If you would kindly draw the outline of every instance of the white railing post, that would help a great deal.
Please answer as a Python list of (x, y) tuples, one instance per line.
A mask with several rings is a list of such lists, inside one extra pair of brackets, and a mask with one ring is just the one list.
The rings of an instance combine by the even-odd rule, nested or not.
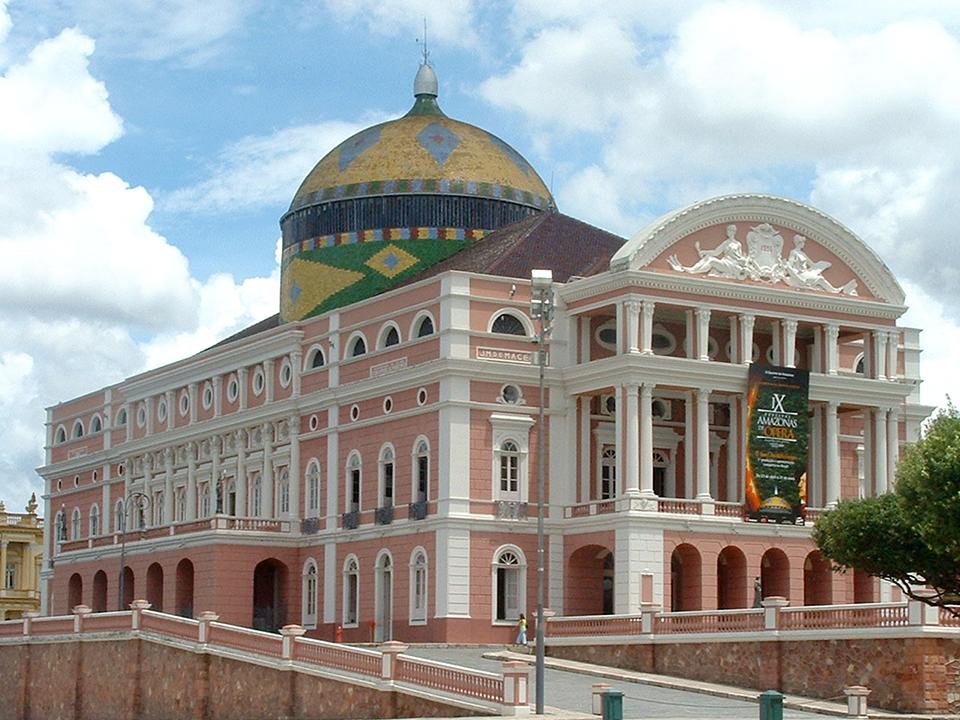
[(206, 644), (209, 640), (210, 623), (211, 623), (219, 619), (219, 616), (216, 612), (207, 610), (209, 611), (203, 611), (199, 614), (198, 619), (199, 623), (198, 628), (198, 642), (201, 644)]
[(592, 686), (591, 713), (595, 715), (602, 715), (602, 697), (603, 693), (611, 688), (609, 684), (600, 682), (602, 683), (593, 683)]
[(72, 610), (74, 617), (74, 633), (78, 634), (82, 632), (84, 617), (92, 612), (91, 608), (81, 604), (76, 606)]
[(849, 686), (844, 688), (844, 693), (847, 697), (847, 716), (855, 718), (864, 718), (868, 717), (867, 704), (867, 697), (871, 691), (867, 688), (863, 686)]
[(144, 599), (136, 599), (131, 604), (132, 613), (131, 618), (131, 624), (132, 630), (139, 630), (141, 625), (141, 615), (143, 610), (147, 610), (151, 607), (151, 603)]
[(781, 609), (789, 605), (789, 600), (781, 596), (771, 596), (762, 600), (761, 604), (764, 609), (764, 630), (775, 630), (779, 629), (780, 621), (780, 613)]
[(381, 679), (385, 681), (392, 681), (396, 673), (396, 659), (398, 655), (404, 652), (408, 649), (408, 645), (398, 641), (386, 641), (380, 645), (380, 650), (382, 654)]
[(293, 656), (293, 650), (295, 638), (304, 635), (306, 631), (302, 626), (296, 624), (284, 625), (280, 630), (282, 637), (282, 652), (281, 656), (283, 660), (292, 660)]
[(502, 716), (518, 716), (531, 714), (528, 696), (530, 667), (525, 661), (507, 661), (502, 664), (503, 681)]
[(662, 608), (658, 606), (643, 606), (641, 609), (641, 622), (642, 626), (641, 630), (644, 635), (652, 635), (654, 632), (654, 625), (657, 615), (661, 612)]
[(41, 614), (37, 611), (27, 611), (23, 613), (23, 636), (30, 636), (31, 632), (31, 628), (32, 620)]
[[(908, 612), (910, 625), (935, 625), (939, 624), (939, 607), (928, 604), (921, 599), (910, 598), (908, 602)], [(937, 593), (932, 590), (921, 589), (913, 592), (921, 598), (928, 597), (933, 598)]]

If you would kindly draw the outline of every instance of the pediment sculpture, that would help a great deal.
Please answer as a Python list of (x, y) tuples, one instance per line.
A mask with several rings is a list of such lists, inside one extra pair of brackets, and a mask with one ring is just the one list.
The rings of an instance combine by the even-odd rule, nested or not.
[(727, 226), (725, 240), (712, 249), (701, 249), (699, 242), (694, 243), (699, 255), (697, 262), (688, 267), (682, 265), (675, 254), (668, 257), (668, 262), (675, 271), (739, 280), (747, 279), (774, 284), (781, 282), (793, 288), (801, 289), (820, 290), (836, 294), (857, 295), (857, 282), (854, 278), (841, 286), (835, 286), (823, 277), (823, 272), (832, 266), (829, 261), (812, 261), (804, 250), (806, 239), (803, 235), (796, 234), (793, 239), (794, 246), (785, 259), (783, 255), (784, 239), (770, 224), (764, 223), (749, 229), (746, 236), (747, 248), (746, 254), (737, 236), (737, 226), (733, 224)]

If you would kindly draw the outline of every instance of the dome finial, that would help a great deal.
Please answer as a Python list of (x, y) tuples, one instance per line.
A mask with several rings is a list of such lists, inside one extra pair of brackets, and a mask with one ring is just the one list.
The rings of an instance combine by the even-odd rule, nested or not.
[(421, 63), (415, 78), (414, 89), (414, 94), (417, 99), (423, 96), (435, 98), (438, 96), (438, 82), (437, 77), (429, 61), (429, 51), (427, 47), (427, 25), (426, 18), (424, 18), (424, 31), (422, 41), (418, 40), (418, 44), (421, 44), (422, 58)]

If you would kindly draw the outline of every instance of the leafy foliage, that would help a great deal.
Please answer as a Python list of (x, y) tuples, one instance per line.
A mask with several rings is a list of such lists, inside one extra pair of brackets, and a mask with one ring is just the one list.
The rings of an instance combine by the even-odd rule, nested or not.
[[(883, 496), (843, 502), (819, 519), (813, 537), (823, 555), (841, 569), (858, 569), (895, 583), (909, 596), (938, 605), (953, 604), (960, 598), (960, 412), (951, 404), (932, 419), (922, 439), (907, 450), (898, 468), (895, 491)], [(936, 594), (933, 598), (913, 588), (918, 585), (928, 585)]]

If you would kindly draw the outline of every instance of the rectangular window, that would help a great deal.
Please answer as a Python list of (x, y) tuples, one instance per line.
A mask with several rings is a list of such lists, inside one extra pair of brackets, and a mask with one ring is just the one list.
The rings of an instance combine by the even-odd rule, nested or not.
[(392, 506), (393, 502), (394, 466), (392, 462), (384, 463), (383, 470), (384, 493), (383, 502), (383, 506)]
[(417, 501), (424, 502), (428, 500), (428, 484), (429, 460), (426, 455), (420, 455), (417, 460), (418, 493), (417, 497)]
[(357, 623), (358, 609), (358, 579), (356, 574), (348, 574), (347, 595), (347, 599), (345, 617), (345, 624), (354, 625)]
[(186, 503), (185, 488), (178, 488), (175, 492), (175, 506), (174, 510), (175, 516), (175, 521), (183, 521), (185, 518), (185, 507)]
[(359, 511), (360, 499), (360, 486), (361, 476), (359, 467), (351, 470), (351, 485), (350, 508), (351, 513)]
[(4, 587), (7, 589), (14, 589), (16, 580), (16, 567), (14, 563), (8, 563), (5, 572), (5, 576)]

